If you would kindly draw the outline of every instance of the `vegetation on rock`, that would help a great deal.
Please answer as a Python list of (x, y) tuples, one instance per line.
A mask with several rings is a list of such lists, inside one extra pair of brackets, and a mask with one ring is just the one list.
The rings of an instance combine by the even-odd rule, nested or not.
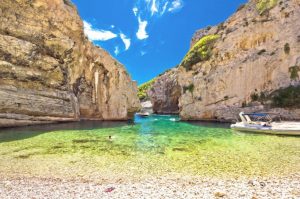
[(250, 94), (252, 95), (250, 96), (252, 101), (259, 101), (260, 100), (260, 96), (256, 93), (252, 93), (254, 94)]
[(256, 7), (260, 14), (262, 14), (266, 12), (267, 11), (268, 11), (276, 6), (278, 2), (278, 0), (258, 0), (256, 4)]
[(300, 86), (290, 86), (288, 87), (279, 89), (269, 94), (265, 94), (264, 92), (259, 93), (261, 94), (256, 93), (256, 92), (251, 95), (251, 100), (260, 102), (264, 104), (270, 104), (272, 107), (277, 108), (300, 108)]
[(207, 60), (211, 57), (212, 46), (215, 41), (221, 36), (218, 35), (209, 35), (202, 37), (192, 48), (186, 55), (183, 60), (181, 64), (186, 70), (190, 70), (192, 66), (199, 62)]
[(69, 6), (74, 6), (72, 2), (70, 1), (72, 0), (64, 0), (64, 4), (68, 5)]
[(194, 84), (190, 84), (189, 86), (184, 86), (183, 89), (184, 93), (186, 93), (186, 91), (190, 91), (188, 92), (193, 93), (195, 85), (194, 87)]
[(284, 46), (284, 52), (287, 54), (291, 53), (290, 52), (290, 48), (289, 43), (286, 43)]
[(148, 99), (148, 95), (147, 93), (149, 89), (151, 89), (153, 82), (154, 84), (155, 79), (153, 79), (139, 86), (138, 91), (138, 96), (140, 100), (143, 100)]
[(272, 104), (274, 107), (287, 108), (300, 108), (300, 86), (291, 86), (286, 88), (277, 90), (277, 91), (272, 94)]
[(291, 79), (296, 80), (294, 79), (299, 79), (299, 75), (298, 72), (300, 72), (300, 67), (298, 66), (293, 66), (289, 68), (290, 76)]

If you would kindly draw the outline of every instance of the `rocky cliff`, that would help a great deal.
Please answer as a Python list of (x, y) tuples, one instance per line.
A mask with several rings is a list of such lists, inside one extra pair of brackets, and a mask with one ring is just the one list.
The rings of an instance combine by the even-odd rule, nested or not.
[(154, 82), (152, 83), (151, 87), (148, 91), (148, 95), (152, 103), (153, 107), (153, 112), (159, 114), (178, 114), (179, 112), (179, 108), (178, 106), (179, 102), (179, 98), (181, 95), (181, 88), (177, 81), (178, 75), (178, 70), (175, 68), (167, 72), (156, 78)]
[(0, 6), (0, 127), (66, 121), (75, 121), (81, 118), (103, 120), (128, 120), (140, 106), (137, 96), (137, 86), (130, 78), (123, 66), (111, 57), (107, 52), (88, 41), (83, 32), (83, 24), (74, 5), (67, 0), (2, 0)]
[(272, 111), (282, 113), (286, 119), (300, 119), (300, 49), (300, 0), (252, 0), (239, 8), (236, 13), (225, 22), (213, 27), (209, 27), (196, 32), (192, 40), (190, 49), (178, 68), (176, 78), (172, 81), (177, 81), (181, 88), (181, 93), (179, 101), (180, 116), (186, 120), (232, 120), (239, 111)]

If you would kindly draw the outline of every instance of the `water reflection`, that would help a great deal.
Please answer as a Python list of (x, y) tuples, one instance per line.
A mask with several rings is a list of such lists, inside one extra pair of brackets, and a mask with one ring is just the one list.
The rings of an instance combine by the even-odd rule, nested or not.
[(110, 128), (126, 126), (130, 124), (130, 122), (120, 122), (104, 121), (106, 122), (100, 121), (81, 121), (79, 122), (73, 122), (54, 124), (37, 125), (33, 126), (18, 127), (12, 128), (8, 128), (0, 129), (0, 142), (5, 142), (23, 139), (25, 139), (39, 135), (44, 133), (57, 131), (80, 130), (93, 130), (97, 129)]

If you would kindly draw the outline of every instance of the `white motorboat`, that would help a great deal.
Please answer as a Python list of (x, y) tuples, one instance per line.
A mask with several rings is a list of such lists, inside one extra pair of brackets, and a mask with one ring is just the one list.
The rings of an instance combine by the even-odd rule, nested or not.
[(239, 114), (241, 121), (231, 125), (231, 128), (235, 130), (244, 132), (261, 133), (269, 134), (286, 135), (300, 135), (300, 122), (289, 122), (285, 121), (275, 122), (272, 121), (272, 117), (267, 113), (251, 113), (247, 114), (242, 112)]

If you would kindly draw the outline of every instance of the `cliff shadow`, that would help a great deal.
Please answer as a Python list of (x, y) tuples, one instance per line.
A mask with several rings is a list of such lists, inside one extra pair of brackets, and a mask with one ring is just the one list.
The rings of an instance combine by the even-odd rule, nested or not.
[(44, 133), (55, 131), (79, 130), (90, 130), (95, 129), (110, 128), (126, 126), (126, 125), (130, 124), (130, 122), (124, 121), (82, 121), (78, 122), (71, 122), (67, 123), (49, 124), (43, 125), (27, 126), (23, 127), (7, 128), (0, 129), (0, 143), (21, 140), (26, 139), (40, 135)]

